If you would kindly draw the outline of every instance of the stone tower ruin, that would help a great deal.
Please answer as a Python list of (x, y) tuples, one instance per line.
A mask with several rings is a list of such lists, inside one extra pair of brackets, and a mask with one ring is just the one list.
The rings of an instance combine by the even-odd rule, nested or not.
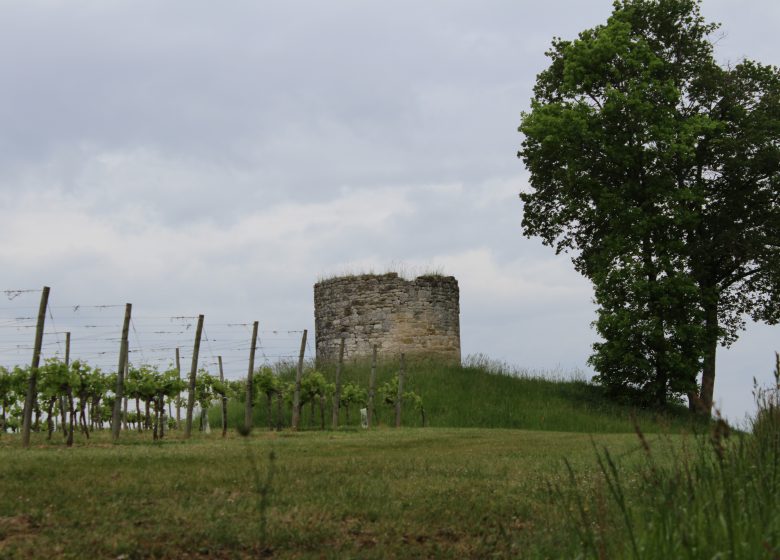
[(457, 281), (453, 276), (424, 275), (410, 281), (400, 277), (395, 272), (381, 275), (370, 274), (339, 277), (320, 281), (314, 287), (316, 354), (318, 359), (328, 360), (337, 358), (341, 338), (345, 338), (345, 355), (351, 358), (371, 356), (373, 346), (377, 345), (379, 354), (388, 355), (404, 353), (410, 356), (427, 356), (459, 363), (461, 358), (459, 322), (459, 290)]

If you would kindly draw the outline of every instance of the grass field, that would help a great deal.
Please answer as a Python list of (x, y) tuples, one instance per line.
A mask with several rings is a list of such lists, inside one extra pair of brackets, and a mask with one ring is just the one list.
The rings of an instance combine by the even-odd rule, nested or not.
[[(231, 432), (228, 437), (198, 435), (189, 441), (178, 440), (176, 432), (162, 443), (152, 445), (146, 436), (125, 433), (119, 446), (109, 445), (103, 433), (71, 450), (36, 440), (31, 450), (21, 450), (17, 436), (0, 438), (0, 558), (68, 557), (73, 558), (219, 557), (344, 558), (441, 557), (445, 558), (530, 557), (572, 557), (578, 542), (565, 528), (558, 507), (550, 501), (546, 484), (565, 479), (564, 456), (583, 474), (585, 487), (596, 463), (591, 438), (584, 434), (514, 430), (412, 428), (381, 430), (361, 431), (278, 433), (256, 430), (248, 439)], [(631, 434), (596, 435), (596, 443), (606, 445), (624, 462), (640, 461), (638, 440)]]
[[(24, 450), (17, 434), (0, 435), (0, 558), (524, 558), (634, 558), (641, 560), (676, 558), (779, 558), (780, 543), (780, 361), (778, 357), (778, 387), (759, 394), (757, 413), (749, 431), (731, 434), (725, 423), (694, 420), (683, 408), (673, 406), (664, 411), (638, 410), (608, 401), (599, 388), (584, 382), (509, 374), (493, 366), (463, 367), (420, 363), (409, 364), (406, 388), (423, 396), (429, 427), (420, 427), (419, 411), (405, 409), (403, 429), (388, 428), (392, 412), (379, 405), (379, 426), (367, 431), (357, 427), (358, 413), (336, 430), (311, 429), (310, 409), (305, 405), (301, 431), (267, 431), (262, 398), (255, 408), (255, 430), (245, 438), (232, 429), (220, 438), (218, 407), (211, 407), (212, 434), (197, 433), (188, 441), (175, 429), (163, 441), (151, 442), (151, 433), (123, 432), (118, 445), (109, 443), (107, 430), (96, 431), (88, 441), (80, 434), (73, 449), (66, 448), (59, 433), (48, 443), (44, 433), (33, 433), (33, 448)], [(343, 378), (364, 384), (368, 373), (364, 364), (347, 365)], [(230, 402), (229, 426), (243, 421), (242, 402)], [(379, 370), (379, 384), (391, 379), (398, 365), (387, 362)], [(639, 425), (645, 435), (633, 433)]]

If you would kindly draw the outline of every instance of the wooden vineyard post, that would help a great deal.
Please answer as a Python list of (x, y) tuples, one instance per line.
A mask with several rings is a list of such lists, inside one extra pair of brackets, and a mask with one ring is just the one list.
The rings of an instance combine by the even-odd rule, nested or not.
[(332, 417), (333, 421), (333, 428), (337, 429), (339, 425), (340, 399), (341, 395), (341, 376), (343, 364), (345, 340), (343, 336), (340, 338), (339, 355), (336, 372), (335, 387), (335, 391), (333, 399), (333, 413)]
[[(181, 392), (180, 390), (177, 396), (176, 409), (176, 428), (179, 429), (181, 428), (181, 420), (180, 416), (181, 408)], [(175, 350), (175, 361), (179, 379), (181, 379), (180, 351), (178, 347)]]
[(367, 425), (369, 429), (372, 425), (374, 406), (376, 375), (377, 361), (377, 346), (373, 344), (372, 354), (372, 358), (369, 382), (369, 386), (367, 410)]
[[(222, 437), (226, 437), (227, 427), (227, 398), (226, 394), (223, 394), (222, 399)], [(220, 381), (224, 384), (224, 377), (222, 357), (220, 354), (218, 358)]]
[(277, 416), (276, 431), (282, 431), (283, 413), (283, 393), (281, 387), (280, 388), (276, 395), (277, 401)]
[(395, 405), (395, 425), (397, 428), (401, 426), (401, 415), (403, 400), (403, 384), (405, 372), (405, 357), (403, 353), (400, 354), (400, 365), (398, 377), (398, 390)]
[(44, 285), (42, 292), (37, 321), (35, 340), (28, 387), (23, 414), (23, 427), (22, 432), (23, 438), (23, 446), (26, 448), (30, 446), (30, 435), (33, 407), (34, 407), (37, 394), (37, 385), (38, 369), (42, 344), (44, 326), (50, 288)]
[[(68, 433), (67, 424), (65, 402), (65, 397), (62, 395), (59, 396), (59, 404), (61, 419), (61, 427), (64, 439), (66, 438)], [(65, 357), (64, 362), (66, 370), (69, 368), (70, 358), (70, 353), (71, 333), (66, 331), (65, 336)]]
[(164, 438), (166, 420), (164, 396), (158, 396), (157, 399), (159, 403), (159, 409), (157, 415), (159, 419), (159, 438), (162, 439)]
[(301, 409), (300, 400), (301, 386), (301, 382), (303, 371), (303, 365), (307, 334), (307, 330), (304, 329), (302, 337), (298, 363), (296, 374), (296, 379), (293, 399), (292, 422), (291, 422), (293, 430), (298, 430), (300, 421)]
[(124, 378), (128, 354), (128, 343), (129, 327), (131, 316), (132, 304), (128, 303), (126, 305), (121, 339), (117, 373), (117, 382), (115, 392), (115, 398), (112, 415), (112, 439), (115, 444), (118, 440), (121, 428), (122, 406), (122, 400), (124, 396)]
[[(72, 387), (68, 383), (67, 390), (67, 394), (68, 416), (69, 416), (66, 443), (66, 447), (71, 447), (74, 440), (74, 419), (75, 413), (73, 395)], [(66, 365), (69, 369), (70, 363), (70, 336), (66, 336)]]
[[(125, 395), (123, 398), (123, 429), (128, 430), (128, 397)], [(127, 360), (125, 363), (125, 379), (128, 379), (129, 373), (129, 363)]]
[(193, 416), (193, 412), (195, 401), (196, 381), (199, 351), (204, 319), (204, 315), (200, 314), (198, 318), (190, 373), (189, 380), (187, 412), (186, 410), (185, 438), (191, 438)]
[(250, 432), (253, 426), (253, 405), (254, 389), (253, 384), (254, 364), (259, 321), (254, 321), (253, 326), (252, 338), (250, 350), (249, 364), (246, 385), (246, 396), (245, 419), (244, 425), (247, 432)]

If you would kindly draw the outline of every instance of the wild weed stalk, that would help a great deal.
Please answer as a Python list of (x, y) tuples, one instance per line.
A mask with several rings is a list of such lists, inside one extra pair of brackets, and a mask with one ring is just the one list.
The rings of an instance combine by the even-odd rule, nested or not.
[(268, 467), (264, 481), (261, 476), (258, 459), (251, 447), (250, 439), (249, 437), (250, 431), (242, 424), (236, 429), (245, 442), (246, 455), (252, 480), (254, 491), (257, 497), (257, 503), (256, 507), (260, 526), (260, 542), (263, 547), (268, 547), (267, 529), (268, 523), (267, 524), (268, 509), (275, 471), (276, 454), (272, 449), (268, 456)]
[[(581, 479), (568, 464), (568, 484), (551, 486), (554, 497), (562, 507), (573, 530), (569, 533), (579, 541), (584, 558), (617, 558), (652, 559), (685, 558), (780, 559), (780, 401), (780, 354), (776, 358), (775, 387), (754, 389), (757, 407), (747, 432), (733, 434), (724, 420), (718, 419), (713, 423), (708, 437), (696, 436), (692, 438), (693, 446), (671, 447), (671, 453), (656, 454), (637, 425), (637, 432), (645, 461), (641, 466), (621, 467), (621, 459), (605, 448), (596, 450), (600, 482), (596, 489), (583, 487)], [(607, 487), (609, 502), (604, 510), (599, 484)]]

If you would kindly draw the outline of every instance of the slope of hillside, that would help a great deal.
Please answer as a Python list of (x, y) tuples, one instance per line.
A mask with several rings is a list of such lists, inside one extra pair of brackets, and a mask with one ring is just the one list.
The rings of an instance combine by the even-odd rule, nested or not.
[[(635, 428), (634, 417), (645, 432), (693, 430), (695, 421), (682, 406), (674, 405), (663, 411), (639, 409), (614, 403), (607, 399), (600, 387), (583, 380), (564, 379), (561, 374), (553, 378), (509, 370), (485, 361), (468, 366), (450, 365), (425, 361), (407, 364), (403, 391), (413, 391), (422, 398), (426, 425), (434, 427), (461, 427), (506, 428), (597, 433), (633, 432)], [(342, 384), (351, 381), (367, 390), (370, 370), (369, 364), (346, 364), (342, 374)], [(321, 413), (317, 403), (313, 414), (309, 403), (303, 406), (302, 428), (320, 427)], [(386, 383), (398, 372), (398, 363), (385, 362), (379, 365), (377, 373), (377, 388)], [(407, 402), (404, 407), (403, 424), (407, 426), (421, 426), (422, 414)], [(376, 398), (376, 409), (380, 424), (393, 424), (394, 409)], [(230, 402), (228, 424), (233, 426), (243, 421), (243, 402)], [(255, 426), (268, 425), (265, 398), (261, 396), (255, 408)], [(342, 425), (358, 427), (360, 421), (357, 407), (352, 408), (348, 423), (343, 410), (341, 416)], [(335, 378), (335, 367), (329, 365), (319, 369), (331, 383)], [(282, 369), (281, 376), (288, 383), (294, 379), (294, 372), (290, 367)], [(220, 413), (212, 408), (210, 415), (211, 426), (220, 426)], [(331, 427), (331, 401), (328, 397), (325, 413), (326, 427)], [(285, 408), (285, 423), (289, 422), (289, 403)]]

